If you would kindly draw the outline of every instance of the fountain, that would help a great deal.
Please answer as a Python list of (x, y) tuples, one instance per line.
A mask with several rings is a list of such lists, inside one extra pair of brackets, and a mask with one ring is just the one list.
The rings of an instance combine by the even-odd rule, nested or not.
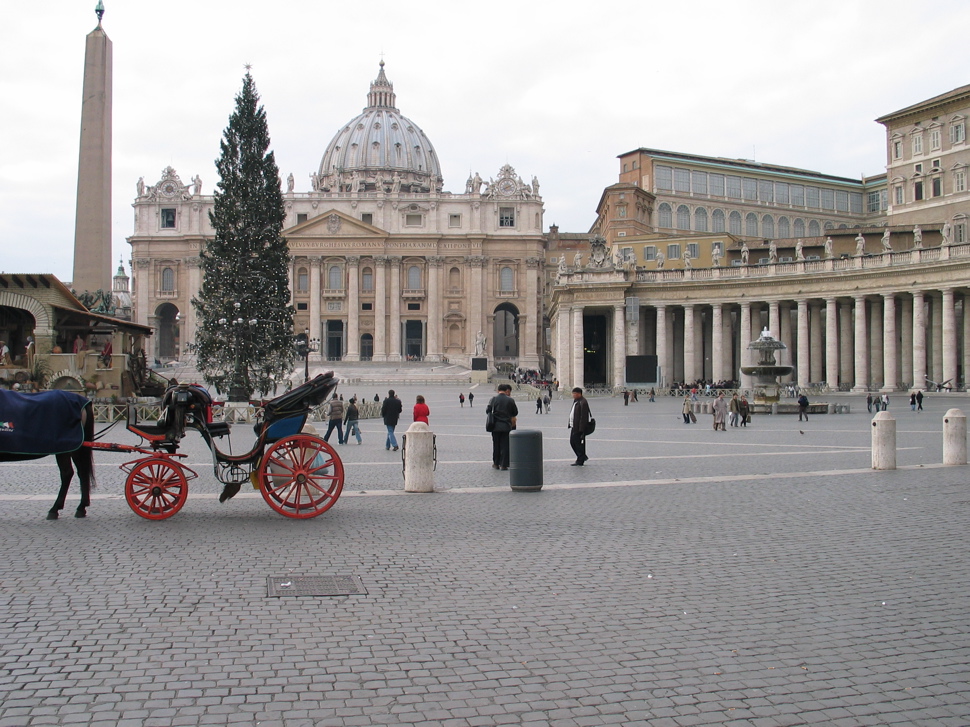
[(760, 352), (757, 365), (741, 367), (742, 373), (753, 377), (753, 404), (769, 407), (773, 404), (777, 404), (780, 398), (780, 387), (778, 383), (778, 377), (790, 374), (793, 370), (793, 366), (783, 365), (778, 365), (775, 360), (775, 351), (788, 349), (786, 345), (773, 337), (766, 327), (758, 339), (750, 343), (748, 349)]

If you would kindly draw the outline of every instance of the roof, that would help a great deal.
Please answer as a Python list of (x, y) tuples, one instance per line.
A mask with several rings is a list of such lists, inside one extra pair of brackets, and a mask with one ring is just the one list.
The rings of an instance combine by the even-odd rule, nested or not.
[(925, 100), (891, 113), (887, 114), (875, 119), (876, 122), (885, 124), (886, 122), (894, 120), (938, 106), (955, 100), (959, 100), (963, 98), (970, 100), (970, 85), (966, 85), (951, 90), (939, 95)]

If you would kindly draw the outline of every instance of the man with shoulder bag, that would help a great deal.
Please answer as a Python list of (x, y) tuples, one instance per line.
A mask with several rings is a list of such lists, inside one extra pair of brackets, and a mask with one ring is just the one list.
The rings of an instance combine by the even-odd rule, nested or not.
[(577, 387), (572, 390), (573, 402), (568, 419), (568, 426), (570, 430), (570, 445), (578, 459), (570, 466), (583, 466), (589, 458), (586, 454), (586, 436), (595, 430), (595, 419), (591, 418), (588, 402), (582, 395), (582, 388)]
[(515, 427), (515, 422), (518, 412), (517, 405), (510, 395), (512, 389), (510, 384), (499, 384), (497, 393), (490, 401), (486, 408), (486, 430), (491, 432), (493, 445), (492, 452), (493, 469), (509, 470), (509, 434)]

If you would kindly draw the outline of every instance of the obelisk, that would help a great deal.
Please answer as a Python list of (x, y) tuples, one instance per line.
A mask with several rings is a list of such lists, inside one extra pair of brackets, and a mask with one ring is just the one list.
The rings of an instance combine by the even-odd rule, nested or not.
[(112, 291), (111, 271), (112, 93), (112, 44), (101, 25), (104, 8), (100, 0), (95, 11), (98, 17), (98, 26), (86, 37), (81, 123), (73, 275), (73, 289), (78, 292)]

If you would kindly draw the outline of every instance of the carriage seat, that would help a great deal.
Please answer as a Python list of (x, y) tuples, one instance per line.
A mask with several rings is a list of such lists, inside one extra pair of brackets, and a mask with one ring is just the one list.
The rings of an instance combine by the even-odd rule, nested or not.
[(230, 434), (231, 425), (227, 422), (211, 421), (213, 422), (207, 422), (205, 426), (211, 437), (222, 437)]

